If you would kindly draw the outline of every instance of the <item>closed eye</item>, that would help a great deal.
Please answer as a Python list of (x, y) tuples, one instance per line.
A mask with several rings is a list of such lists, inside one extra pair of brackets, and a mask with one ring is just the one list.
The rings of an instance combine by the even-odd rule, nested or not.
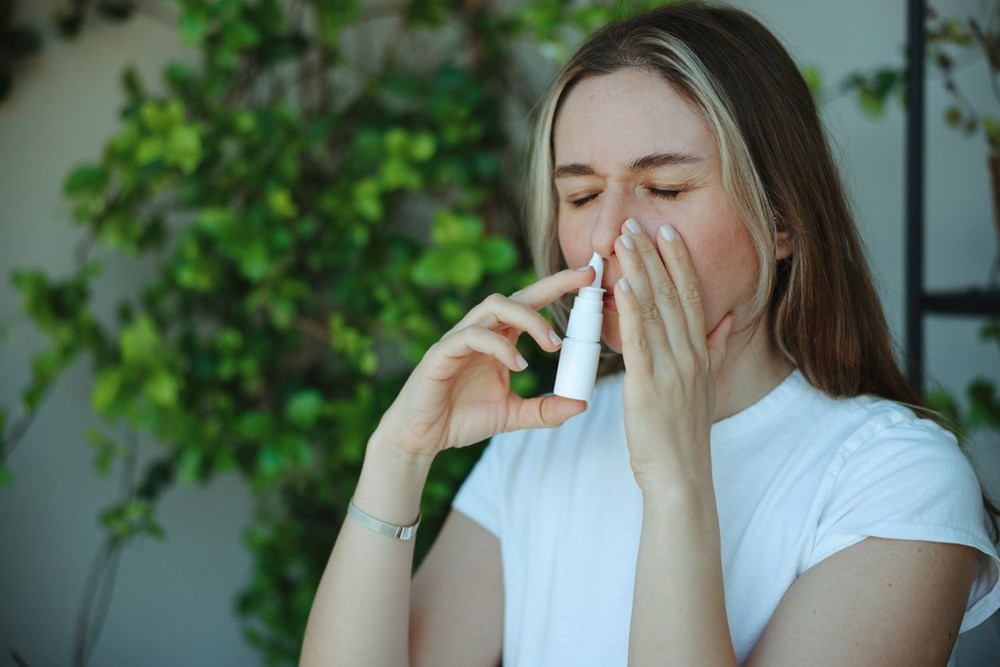
[[(672, 200), (677, 198), (685, 190), (681, 189), (664, 189), (660, 188), (646, 187), (647, 192), (654, 197), (663, 199)], [(601, 193), (589, 193), (568, 200), (569, 205), (575, 208), (579, 208), (587, 204), (596, 198)]]
[(683, 190), (672, 190), (647, 187), (647, 191), (654, 197), (666, 199), (675, 199)]
[(594, 199), (598, 196), (598, 193), (592, 193), (573, 198), (568, 200), (568, 203), (575, 208), (581, 207)]

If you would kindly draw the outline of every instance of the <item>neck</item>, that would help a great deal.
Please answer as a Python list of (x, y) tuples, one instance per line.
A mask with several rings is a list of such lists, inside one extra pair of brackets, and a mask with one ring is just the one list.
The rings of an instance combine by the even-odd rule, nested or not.
[(782, 355), (768, 334), (766, 323), (762, 322), (752, 334), (749, 329), (733, 333), (727, 347), (728, 351), (722, 367), (716, 375), (715, 421), (727, 418), (749, 407), (764, 397), (786, 378), (794, 369), (794, 364)]

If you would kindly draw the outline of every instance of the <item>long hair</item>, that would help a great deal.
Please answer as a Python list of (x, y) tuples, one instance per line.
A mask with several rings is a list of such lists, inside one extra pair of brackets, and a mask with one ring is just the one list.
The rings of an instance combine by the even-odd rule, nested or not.
[[(873, 394), (920, 408), (920, 399), (903, 377), (894, 357), (890, 334), (850, 207), (810, 92), (791, 57), (774, 36), (751, 15), (726, 6), (689, 2), (663, 7), (608, 26), (593, 35), (566, 64), (542, 104), (536, 126), (528, 192), (529, 234), (538, 272), (545, 276), (565, 267), (556, 238), (556, 195), (552, 178), (552, 134), (560, 104), (575, 85), (584, 79), (632, 67), (657, 74), (700, 110), (718, 140), (724, 186), (748, 230), (760, 264), (753, 303), (756, 323), (765, 325), (776, 344), (814, 386), (835, 397)], [(794, 246), (790, 258), (776, 260), (777, 232), (789, 231)], [(564, 301), (551, 310), (558, 324), (566, 323)]]

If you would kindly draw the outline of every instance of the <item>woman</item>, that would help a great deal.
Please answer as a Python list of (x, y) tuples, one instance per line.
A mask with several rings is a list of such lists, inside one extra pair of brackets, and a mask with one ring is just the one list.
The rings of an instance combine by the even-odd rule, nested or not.
[[(353, 503), (314, 602), (301, 658), (304, 665), (590, 665), (941, 665), (947, 661), (958, 632), (978, 624), (1000, 606), (997, 553), (987, 536), (977, 480), (950, 436), (903, 405), (918, 402), (897, 369), (877, 294), (809, 92), (785, 50), (759, 23), (740, 11), (697, 3), (669, 6), (606, 28), (590, 39), (566, 66), (541, 109), (532, 172), (532, 235), (541, 280), (512, 296), (488, 297), (427, 352), (372, 436)], [(595, 251), (605, 260), (603, 342), (625, 369), (602, 378), (590, 403), (552, 396), (523, 400), (509, 391), (509, 374), (526, 366), (513, 344), (523, 331), (546, 351), (557, 352), (561, 341), (539, 312), (595, 279), (587, 262)], [(417, 521), (420, 495), (431, 461), (443, 450), (497, 435), (461, 490), (437, 541), (411, 584), (412, 540), (393, 539)]]

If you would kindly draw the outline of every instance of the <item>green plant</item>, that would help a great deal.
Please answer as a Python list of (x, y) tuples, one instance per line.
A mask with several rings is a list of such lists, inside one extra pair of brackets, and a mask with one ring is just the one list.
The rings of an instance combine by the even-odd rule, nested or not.
[[(927, 56), (933, 71), (940, 75), (941, 85), (954, 101), (946, 109), (944, 119), (948, 126), (970, 137), (981, 132), (992, 157), (991, 166), (996, 181), (1000, 148), (1000, 113), (995, 109), (988, 112), (978, 110), (963, 92), (956, 77), (957, 67), (981, 57), (987, 63), (990, 88), (996, 101), (1000, 104), (1000, 2), (991, 0), (986, 3), (988, 10), (984, 17), (945, 17), (928, 7), (925, 28)], [(995, 383), (986, 377), (975, 377), (966, 388), (967, 408), (962, 409), (957, 398), (941, 387), (931, 388), (925, 396), (929, 406), (944, 415), (962, 443), (973, 429), (1000, 430), (1000, 406)], [(906, 70), (904, 66), (879, 67), (871, 72), (854, 72), (847, 75), (840, 84), (841, 92), (854, 95), (861, 109), (872, 118), (882, 118), (891, 98), (905, 104), (906, 84)], [(980, 333), (981, 339), (1000, 341), (998, 321), (994, 319), (984, 325)], [(990, 286), (996, 290), (1000, 277), (1000, 254), (997, 255), (989, 280)], [(995, 205), (1000, 207), (1000, 181), (993, 182)], [(1000, 236), (1000, 209), (993, 211)]]
[(41, 37), (36, 29), (27, 25), (14, 23), (14, 16), (16, 8), (16, 0), (0, 0), (0, 102), (6, 98), (13, 84), (15, 68), (18, 62), (38, 52), (41, 45)]
[[(978, 429), (982, 429), (1000, 432), (1000, 400), (995, 383), (986, 377), (975, 377), (966, 388), (967, 407), (963, 408), (955, 397), (942, 387), (935, 387), (927, 392), (928, 406), (947, 417), (947, 423), (961, 442), (965, 442), (970, 433)], [(981, 326), (980, 339), (985, 342), (993, 341), (1000, 346), (1000, 324), (996, 321), (991, 321)]]
[[(39, 52), (43, 43), (41, 34), (36, 27), (25, 24), (14, 24), (14, 17), (17, 7), (17, 0), (0, 0), (0, 104), (4, 101), (9, 93), (13, 84), (15, 70), (21, 61)], [(90, 13), (96, 13), (106, 19), (116, 22), (122, 22), (130, 18), (136, 9), (134, 0), (98, 0), (96, 7), (92, 7), (92, 0), (64, 0), (57, 5), (54, 18), (55, 23), (61, 36), (68, 38), (76, 37), (80, 32)]]
[[(257, 514), (245, 534), (255, 568), (237, 603), (247, 636), (270, 664), (294, 664), (311, 600), (357, 477), (367, 439), (413, 364), (469, 307), (492, 291), (511, 292), (533, 278), (516, 228), (520, 137), (511, 128), (528, 113), (539, 91), (526, 89), (512, 53), (513, 44), (532, 44), (549, 53), (565, 53), (565, 42), (617, 15), (653, 4), (533, 2), (502, 12), (479, 0), (423, 0), (378, 6), (356, 0), (179, 0), (178, 32), (203, 55), (200, 68), (170, 63), (163, 72), (167, 93), (154, 96), (131, 68), (121, 78), (127, 94), (120, 130), (107, 141), (101, 158), (73, 169), (64, 182), (75, 222), (86, 231), (79, 264), (67, 278), (25, 268), (12, 274), (26, 314), (49, 343), (32, 361), (32, 374), (15, 424), (0, 410), (0, 458), (5, 464), (53, 384), (75, 359), (88, 358), (94, 371), (91, 403), (108, 427), (88, 433), (97, 470), (106, 473), (119, 464), (131, 479), (139, 437), (157, 443), (160, 455), (139, 471), (122, 500), (100, 516), (108, 537), (92, 581), (100, 581), (122, 547), (143, 535), (162, 536), (156, 504), (176, 484), (205, 483), (230, 471), (245, 477), (256, 496)], [(426, 551), (477, 451), (470, 448), (441, 458), (426, 487), (418, 554)], [(106, 260), (117, 254), (157, 267), (152, 281), (118, 304), (115, 322), (100, 321), (91, 300)], [(525, 346), (533, 370), (515, 376), (517, 392), (538, 392), (550, 387), (552, 360)], [(441, 56), (422, 56), (415, 45), (420, 39), (451, 45)], [(75, 660), (85, 664), (94, 638), (85, 621)]]
[[(981, 132), (991, 153), (1000, 155), (1000, 116), (995, 109), (989, 112), (979, 111), (961, 90), (955, 75), (960, 64), (975, 61), (978, 55), (984, 59), (989, 69), (989, 79), (996, 102), (1000, 101), (1000, 2), (988, 2), (988, 14), (982, 19), (972, 16), (960, 17), (942, 17), (932, 8), (927, 9), (926, 36), (927, 57), (933, 69), (940, 77), (942, 86), (954, 99), (945, 112), (945, 121), (949, 126), (970, 136)], [(906, 71), (904, 65), (877, 68), (870, 72), (854, 72), (847, 75), (839, 85), (842, 92), (855, 95), (861, 109), (873, 117), (879, 118), (883, 115), (890, 99), (905, 100)]]

